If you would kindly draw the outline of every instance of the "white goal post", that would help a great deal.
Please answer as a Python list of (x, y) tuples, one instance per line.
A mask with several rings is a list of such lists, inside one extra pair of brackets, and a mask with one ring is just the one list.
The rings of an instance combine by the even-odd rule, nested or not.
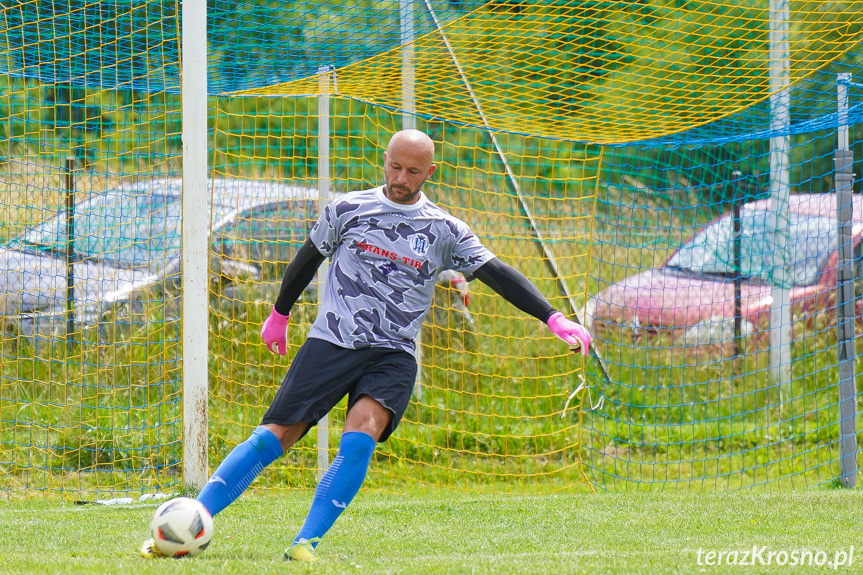
[(208, 155), (207, 132), (207, 0), (182, 0), (182, 61), (181, 80), (182, 102), (182, 177), (183, 181), (182, 222), (182, 327), (183, 435), (183, 484), (186, 489), (199, 490), (206, 484), (208, 475), (208, 320), (208, 243), (209, 211), (207, 207), (207, 161)]

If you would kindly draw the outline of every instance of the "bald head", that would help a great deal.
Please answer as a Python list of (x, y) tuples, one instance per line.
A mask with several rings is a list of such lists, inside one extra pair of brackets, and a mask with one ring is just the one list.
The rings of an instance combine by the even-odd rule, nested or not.
[(390, 200), (404, 204), (412, 204), (419, 200), (421, 188), (426, 179), (433, 174), (436, 168), (434, 161), (434, 144), (430, 137), (421, 131), (410, 129), (397, 132), (391, 138), (384, 156), (384, 174), (385, 184), (384, 193)]
[(395, 133), (391, 138), (388, 144), (387, 151), (391, 156), (395, 149), (405, 148), (411, 150), (418, 156), (423, 156), (429, 165), (433, 163), (435, 149), (434, 144), (430, 137), (423, 132), (413, 129), (407, 129)]

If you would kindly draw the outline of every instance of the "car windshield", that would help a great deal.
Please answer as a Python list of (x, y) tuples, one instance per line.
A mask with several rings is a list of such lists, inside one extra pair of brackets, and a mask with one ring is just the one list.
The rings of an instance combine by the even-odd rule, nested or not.
[[(787, 268), (790, 273), (788, 284), (802, 286), (812, 284), (832, 251), (837, 247), (837, 223), (831, 218), (790, 213), (787, 228)], [(732, 215), (728, 214), (706, 228), (686, 243), (667, 261), (666, 266), (698, 274), (734, 275), (734, 240)], [(771, 232), (770, 214), (763, 210), (743, 210), (740, 219), (741, 234), (740, 243), (740, 274), (744, 277), (769, 283), (777, 276), (776, 270), (783, 267), (781, 253)]]
[[(120, 265), (145, 265), (156, 259), (163, 259), (167, 253), (179, 250), (181, 243), (181, 200), (179, 196), (128, 192), (113, 192), (101, 194), (78, 204), (74, 208), (73, 250), (80, 257), (111, 261)], [(29, 230), (10, 244), (29, 245), (48, 250), (65, 252), (68, 240), (65, 210), (50, 220), (44, 222)]]

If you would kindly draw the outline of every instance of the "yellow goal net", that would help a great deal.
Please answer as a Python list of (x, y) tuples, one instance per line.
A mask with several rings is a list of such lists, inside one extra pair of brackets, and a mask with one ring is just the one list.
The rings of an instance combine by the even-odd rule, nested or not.
[[(208, 89), (207, 184), (207, 311), (208, 462), (211, 470), (258, 425), (317, 313), (319, 281), (316, 277), (291, 313), (288, 356), (272, 355), (260, 341), (260, 327), (276, 297), (284, 269), (316, 220), (323, 201), (382, 183), (383, 150), (394, 131), (415, 126), (434, 139), (438, 170), (423, 188), (431, 200), (468, 224), (491, 250), (534, 282), (557, 309), (593, 330), (595, 341), (586, 358), (572, 353), (541, 324), (468, 277), (442, 274), (418, 344), (419, 372), (412, 400), (398, 431), (377, 450), (368, 481), (375, 488), (397, 492), (413, 486), (481, 491), (547, 491), (577, 489), (729, 488), (756, 485), (804, 486), (847, 482), (856, 472), (854, 393), (846, 373), (859, 348), (835, 291), (840, 245), (837, 181), (859, 193), (852, 164), (863, 152), (860, 88), (863, 1), (420, 0), (283, 2), (216, 0), (208, 3)], [(184, 383), (183, 248), (181, 4), (171, 0), (26, 2), (0, 5), (0, 314), (0, 497), (60, 494), (75, 499), (179, 490), (183, 487)], [(345, 414), (342, 403), (290, 453), (263, 472), (254, 487), (276, 489), (312, 488), (336, 451)], [(859, 237), (851, 235), (854, 280), (861, 274)], [(814, 196), (834, 198), (814, 213)]]

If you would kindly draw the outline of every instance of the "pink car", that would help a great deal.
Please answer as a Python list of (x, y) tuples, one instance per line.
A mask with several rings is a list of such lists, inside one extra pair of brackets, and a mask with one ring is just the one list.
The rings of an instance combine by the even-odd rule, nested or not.
[[(735, 306), (733, 218), (730, 212), (707, 226), (688, 241), (659, 268), (648, 270), (611, 285), (589, 300), (586, 311), (588, 326), (601, 335), (603, 328), (613, 326), (628, 326), (638, 330), (681, 329), (734, 318)], [(794, 314), (807, 314), (835, 307), (837, 245), (836, 196), (832, 194), (800, 194), (789, 197), (787, 235), (790, 293)], [(741, 238), (740, 242), (741, 294), (741, 315), (750, 331), (767, 328), (772, 300), (770, 280), (776, 265), (770, 223), (770, 199), (745, 204), (740, 211)], [(863, 232), (863, 199), (855, 195), (853, 202), (852, 237), (855, 266), (859, 271), (861, 259), (861, 236)]]

